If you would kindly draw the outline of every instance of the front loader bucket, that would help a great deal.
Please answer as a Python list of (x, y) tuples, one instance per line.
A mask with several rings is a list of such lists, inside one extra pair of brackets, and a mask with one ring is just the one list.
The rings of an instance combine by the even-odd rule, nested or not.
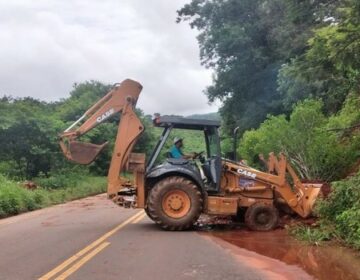
[(316, 201), (321, 190), (321, 188), (323, 184), (317, 183), (302, 183), (304, 187), (304, 194), (302, 202), (303, 211), (303, 215), (301, 215), (305, 218), (311, 215), (313, 208), (314, 205)]
[(71, 141), (69, 144), (68, 149), (67, 158), (80, 164), (89, 164), (95, 160), (98, 155), (107, 144), (107, 142), (104, 143), (100, 145), (75, 141)]

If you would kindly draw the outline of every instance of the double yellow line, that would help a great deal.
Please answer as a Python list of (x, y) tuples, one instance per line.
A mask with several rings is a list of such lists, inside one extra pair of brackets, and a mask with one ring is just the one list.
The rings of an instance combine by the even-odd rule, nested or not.
[(72, 264), (74, 264), (61, 274), (54, 279), (57, 280), (61, 280), (65, 279), (80, 268), (83, 265), (97, 254), (107, 247), (110, 243), (105, 240), (130, 223), (136, 223), (140, 221), (144, 218), (146, 214), (142, 210), (140, 212), (134, 215), (105, 234), (81, 250), (50, 271), (44, 275), (39, 278), (39, 280), (48, 280), (56, 275)]

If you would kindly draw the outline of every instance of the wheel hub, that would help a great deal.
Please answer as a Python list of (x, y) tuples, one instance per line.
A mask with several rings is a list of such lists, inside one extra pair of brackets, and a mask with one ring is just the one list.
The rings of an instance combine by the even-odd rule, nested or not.
[(169, 206), (170, 206), (172, 210), (177, 211), (178, 211), (182, 208), (184, 203), (183, 204), (183, 199), (181, 197), (175, 196), (174, 195), (169, 198)]
[(172, 218), (181, 218), (183, 217), (189, 212), (191, 204), (190, 203), (190, 199), (188, 195), (184, 191), (180, 190), (172, 190), (167, 193), (164, 197), (162, 203), (163, 209), (166, 215), (167, 215)]
[(268, 223), (270, 218), (268, 214), (263, 212), (261, 213), (259, 213), (256, 218), (256, 220), (259, 224), (263, 225)]

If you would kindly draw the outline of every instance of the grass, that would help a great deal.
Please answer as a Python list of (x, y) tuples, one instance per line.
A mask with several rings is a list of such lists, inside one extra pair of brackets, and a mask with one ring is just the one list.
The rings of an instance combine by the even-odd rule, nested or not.
[(337, 239), (329, 230), (324, 228), (323, 226), (317, 227), (312, 227), (304, 225), (292, 225), (287, 228), (289, 233), (297, 239), (315, 245), (321, 245), (324, 241), (328, 241), (332, 240)]
[[(73, 184), (54, 188), (49, 187), (50, 184), (35, 190), (28, 190), (22, 187), (17, 183), (9, 180), (0, 174), (0, 218), (38, 209), (80, 198), (105, 192), (106, 188), (106, 178), (102, 177), (88, 176), (79, 176), (77, 180), (73, 178), (66, 182)], [(53, 183), (53, 182), (61, 179), (53, 179), (49, 181)], [(68, 178), (73, 176), (69, 175)]]

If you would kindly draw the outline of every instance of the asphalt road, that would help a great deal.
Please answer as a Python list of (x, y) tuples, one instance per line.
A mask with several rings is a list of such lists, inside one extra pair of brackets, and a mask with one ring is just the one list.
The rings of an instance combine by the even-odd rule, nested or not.
[(161, 230), (140, 210), (122, 209), (106, 199), (105, 195), (100, 195), (5, 219), (0, 220), (0, 279), (8, 280), (35, 279), (142, 279), (247, 279), (285, 279), (262, 265), (252, 265), (246, 256), (242, 258), (235, 254), (231, 249), (196, 231), (178, 232), (168, 232)]

